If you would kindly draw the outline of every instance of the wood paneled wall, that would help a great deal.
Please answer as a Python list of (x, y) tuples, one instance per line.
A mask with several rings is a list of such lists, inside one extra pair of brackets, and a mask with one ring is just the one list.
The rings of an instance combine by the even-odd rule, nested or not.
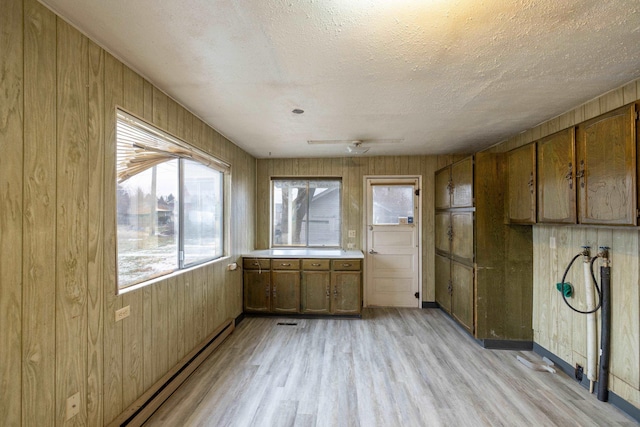
[[(636, 407), (640, 407), (640, 237), (638, 228), (625, 227), (613, 228), (573, 226), (534, 225), (533, 229), (534, 259), (534, 294), (533, 317), (534, 341), (573, 365), (577, 363), (586, 366), (586, 317), (572, 312), (563, 302), (561, 296), (556, 290), (556, 283), (560, 281), (567, 264), (583, 245), (590, 244), (594, 253), (598, 246), (611, 246), (612, 318), (610, 389)], [(490, 151), (508, 151), (640, 99), (640, 79), (605, 94), (579, 107), (495, 146)], [(583, 289), (582, 265), (575, 265), (568, 280), (577, 288)], [(573, 304), (584, 307), (584, 301), (574, 299)], [(557, 245), (554, 249), (550, 243), (553, 237)]]
[[(324, 176), (341, 177), (343, 186), (342, 195), (342, 247), (347, 249), (347, 244), (352, 241), (355, 245), (355, 249), (362, 250), (363, 238), (363, 221), (365, 212), (363, 204), (364, 175), (422, 175), (422, 252), (422, 265), (423, 272), (422, 295), (423, 301), (435, 301), (434, 260), (434, 171), (463, 156), (382, 156), (375, 157), (313, 158), (279, 159), (258, 159), (257, 164), (257, 210), (265, 214), (256, 216), (256, 248), (264, 249), (269, 247), (270, 235), (270, 177), (275, 176), (280, 177), (303, 176), (307, 177)], [(356, 230), (357, 235), (356, 239), (349, 239), (347, 230)]]
[[(239, 271), (226, 271), (227, 264), (238, 260), (240, 254), (254, 249), (254, 229), (245, 225), (254, 223), (256, 170), (255, 159), (234, 145), (184, 108), (34, 0), (0, 0), (0, 246), (0, 419), (5, 426), (34, 425), (101, 425), (109, 423), (221, 323), (242, 313), (242, 278)], [(116, 296), (115, 169), (115, 109), (117, 105), (231, 164), (232, 170), (230, 208), (230, 259), (206, 265), (146, 287)], [(65, 423), (66, 399), (79, 391), (81, 397), (80, 414)], [(127, 305), (132, 315), (116, 324), (113, 312)]]

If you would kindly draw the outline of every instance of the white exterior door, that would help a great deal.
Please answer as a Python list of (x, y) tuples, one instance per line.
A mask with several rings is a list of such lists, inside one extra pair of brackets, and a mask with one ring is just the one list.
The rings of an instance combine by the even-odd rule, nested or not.
[(365, 258), (365, 306), (421, 307), (421, 278), (420, 214), (420, 177), (384, 177), (378, 178), (366, 177), (366, 204), (367, 208), (366, 221), (367, 236)]

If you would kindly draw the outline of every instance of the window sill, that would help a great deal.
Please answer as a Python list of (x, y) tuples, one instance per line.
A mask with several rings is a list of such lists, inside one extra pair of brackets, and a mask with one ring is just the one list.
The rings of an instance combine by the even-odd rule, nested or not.
[(224, 262), (228, 262), (231, 260), (231, 256), (227, 255), (216, 259), (182, 269), (139, 283), (121, 289), (117, 289), (116, 295), (121, 295), (152, 285), (156, 283), (174, 278), (182, 274), (213, 265)]

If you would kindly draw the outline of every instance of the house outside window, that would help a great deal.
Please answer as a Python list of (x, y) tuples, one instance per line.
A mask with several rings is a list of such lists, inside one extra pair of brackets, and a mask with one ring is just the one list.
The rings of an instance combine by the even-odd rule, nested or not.
[(273, 178), (272, 183), (272, 247), (339, 247), (341, 240), (341, 180), (332, 178), (297, 178), (293, 179), (281, 178)]

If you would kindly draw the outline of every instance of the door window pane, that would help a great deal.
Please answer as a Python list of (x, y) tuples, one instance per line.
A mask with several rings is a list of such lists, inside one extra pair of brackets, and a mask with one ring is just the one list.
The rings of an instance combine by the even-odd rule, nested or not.
[(410, 185), (376, 185), (372, 187), (373, 213), (373, 225), (390, 224), (411, 223), (413, 222), (414, 208), (414, 187)]

